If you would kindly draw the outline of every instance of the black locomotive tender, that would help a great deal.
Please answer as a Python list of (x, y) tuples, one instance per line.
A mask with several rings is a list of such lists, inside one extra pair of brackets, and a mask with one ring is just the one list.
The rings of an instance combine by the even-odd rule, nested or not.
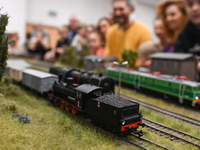
[[(74, 78), (65, 76), (64, 82), (60, 79), (63, 79), (61, 75), (57, 76), (57, 80), (53, 74), (47, 73), (32, 69), (27, 70), (23, 71), (23, 79), (22, 84), (41, 93), (47, 93), (49, 100), (67, 111), (71, 110), (72, 114), (82, 113), (93, 122), (94, 122), (104, 127), (109, 130), (118, 134), (128, 134), (133, 133), (137, 134), (141, 137), (143, 135), (142, 131), (137, 130), (139, 126), (145, 126), (142, 122), (142, 116), (139, 112), (139, 104), (122, 98), (121, 97), (110, 94), (112, 85), (106, 86), (102, 86), (102, 87), (90, 84), (74, 84)], [(39, 85), (43, 88), (36, 88), (35, 85), (38, 79)], [(83, 74), (83, 78), (81, 74), (78, 78), (83, 80), (87, 75)], [(46, 87), (52, 87), (50, 90)], [(75, 77), (77, 77), (76, 72), (75, 70)], [(48, 81), (55, 81), (53, 83)], [(100, 79), (104, 79), (101, 76)], [(23, 80), (28, 78), (29, 80)], [(49, 83), (53, 84), (50, 86)], [(47, 84), (46, 80), (48, 82), (48, 86)], [(28, 81), (29, 83), (25, 82)]]

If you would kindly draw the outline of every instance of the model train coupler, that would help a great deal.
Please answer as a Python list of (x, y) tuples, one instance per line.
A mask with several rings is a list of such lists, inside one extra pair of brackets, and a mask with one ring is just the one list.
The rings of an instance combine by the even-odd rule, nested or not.
[(138, 127), (139, 126), (145, 127), (147, 125), (144, 123), (138, 123)]
[(126, 129), (130, 131), (130, 132), (135, 134), (139, 136), (139, 137), (143, 136), (143, 131), (141, 130), (137, 130), (134, 128), (130, 127), (126, 127)]
[(141, 130), (137, 130), (134, 132), (133, 133), (138, 135), (140, 137), (144, 135), (143, 131)]

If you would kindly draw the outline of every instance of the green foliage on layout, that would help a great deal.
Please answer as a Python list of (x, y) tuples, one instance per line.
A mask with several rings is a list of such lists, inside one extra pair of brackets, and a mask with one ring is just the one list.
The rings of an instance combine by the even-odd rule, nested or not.
[(0, 82), (1, 80), (3, 75), (6, 69), (6, 65), (7, 65), (6, 61), (8, 58), (8, 35), (5, 34), (6, 27), (8, 23), (8, 18), (9, 18), (7, 14), (0, 14)]
[(132, 68), (137, 69), (138, 67), (136, 65), (136, 61), (138, 57), (138, 53), (136, 51), (124, 49), (124, 51), (122, 53), (122, 57), (123, 61), (128, 61), (128, 64), (130, 68)]
[(64, 54), (61, 55), (59, 59), (62, 64), (72, 67), (77, 68), (75, 67), (81, 68), (83, 67), (84, 61), (84, 57), (88, 55), (90, 55), (90, 50), (88, 46), (86, 45), (82, 45), (82, 52), (80, 56), (77, 56), (76, 52), (76, 48), (72, 46), (66, 48)]
[(64, 54), (61, 55), (59, 59), (61, 63), (72, 67), (76, 67), (76, 62), (77, 64), (76, 58), (77, 60), (76, 55), (76, 48), (71, 46), (69, 48), (68, 46), (65, 50)]
[(90, 55), (90, 50), (88, 46), (86, 45), (82, 45), (82, 52), (80, 58), (79, 58), (77, 63), (77, 67), (82, 68), (84, 64), (84, 58), (85, 56)]

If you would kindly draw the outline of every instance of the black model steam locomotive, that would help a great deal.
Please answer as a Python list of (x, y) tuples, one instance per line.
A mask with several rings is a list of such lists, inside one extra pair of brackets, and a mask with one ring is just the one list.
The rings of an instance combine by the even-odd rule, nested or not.
[(114, 93), (115, 83), (115, 81), (111, 78), (103, 76), (103, 74), (96, 75), (92, 72), (81, 71), (71, 68), (52, 67), (51, 67), (49, 71), (49, 73), (55, 74), (56, 75), (61, 76), (62, 79), (61, 80), (66, 83), (68, 77), (72, 77), (73, 79), (73, 83), (80, 84), (78, 85), (85, 84), (90, 84), (101, 87), (107, 90), (109, 90), (110, 93)]
[(67, 78), (66, 83), (61, 81), (53, 83), (52, 93), (48, 94), (49, 99), (57, 105), (59, 105), (63, 110), (64, 108), (68, 111), (72, 110), (71, 111), (74, 115), (80, 112), (84, 113), (87, 118), (113, 132), (119, 134), (124, 134), (133, 133), (137, 134), (141, 137), (143, 135), (142, 131), (138, 131), (137, 128), (145, 125), (141, 122), (142, 116), (139, 112), (139, 104), (122, 98), (118, 96), (107, 94), (109, 91), (101, 87), (89, 84), (84, 84), (80, 85), (76, 84), (73, 84), (73, 78)]

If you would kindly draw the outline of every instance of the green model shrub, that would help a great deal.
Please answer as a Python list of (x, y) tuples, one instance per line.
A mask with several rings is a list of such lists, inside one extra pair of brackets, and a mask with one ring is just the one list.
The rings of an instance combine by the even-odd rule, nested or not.
[(8, 35), (5, 34), (6, 27), (8, 23), (8, 18), (9, 18), (7, 14), (0, 14), (0, 82), (1, 80), (3, 75), (6, 69), (6, 61), (8, 58)]

